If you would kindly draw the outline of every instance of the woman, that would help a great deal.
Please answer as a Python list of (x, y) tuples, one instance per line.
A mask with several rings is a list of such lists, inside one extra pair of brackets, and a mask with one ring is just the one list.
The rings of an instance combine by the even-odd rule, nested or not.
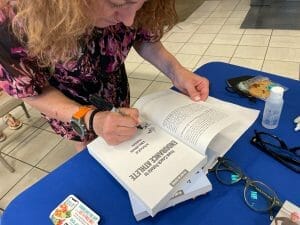
[[(169, 77), (177, 88), (195, 100), (205, 100), (208, 95), (208, 80), (198, 76), (187, 70), (164, 48), (159, 40), (162, 36), (165, 28), (170, 29), (175, 23), (176, 14), (174, 8), (174, 0), (69, 0), (29, 0), (7, 1), (0, 0), (2, 4), (2, 10), (0, 16), (1, 31), (0, 50), (0, 85), (9, 94), (23, 99), (27, 103), (36, 108), (46, 117), (55, 131), (59, 134), (67, 138), (78, 141), (77, 149), (81, 149), (97, 135), (103, 137), (108, 144), (115, 145), (131, 138), (137, 132), (138, 118), (138, 110), (129, 107), (129, 88), (124, 63), (125, 59), (132, 46), (144, 58)], [(121, 113), (106, 111), (94, 112), (90, 98), (95, 95), (119, 108)]]

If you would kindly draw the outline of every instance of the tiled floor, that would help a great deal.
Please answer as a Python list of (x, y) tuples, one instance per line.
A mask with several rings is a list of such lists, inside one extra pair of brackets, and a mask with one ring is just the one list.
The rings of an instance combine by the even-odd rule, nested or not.
[[(177, 59), (186, 67), (192, 70), (210, 61), (222, 61), (282, 75), (295, 79), (299, 79), (300, 47), (300, 31), (286, 30), (247, 30), (239, 28), (249, 8), (249, 0), (224, 0), (220, 1), (206, 1), (185, 21), (178, 25), (171, 31), (163, 37), (163, 43), (169, 51), (176, 55)], [(12, 113), (23, 120), (25, 124), (20, 130), (13, 131), (5, 128), (4, 133), (9, 137), (6, 141), (0, 143), (0, 147), (3, 151), (5, 157), (17, 171), (11, 174), (0, 163), (0, 207), (5, 208), (14, 197), (23, 190), (50, 172), (63, 162), (76, 153), (71, 143), (61, 138), (53, 133), (49, 127), (34, 109), (30, 109), (31, 118), (27, 119), (21, 109), (17, 109)], [(159, 90), (168, 88), (173, 85), (156, 69), (146, 62), (133, 51), (129, 56), (126, 64), (131, 88), (132, 103), (141, 96)], [(0, 129), (4, 128), (4, 124), (0, 124)]]

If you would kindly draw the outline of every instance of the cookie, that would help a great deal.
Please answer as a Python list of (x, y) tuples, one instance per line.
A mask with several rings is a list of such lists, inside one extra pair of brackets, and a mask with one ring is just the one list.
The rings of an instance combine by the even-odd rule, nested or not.
[(249, 90), (248, 90), (250, 94), (251, 95), (258, 98), (262, 99), (266, 99), (269, 96), (270, 92), (269, 88), (271, 84), (271, 81), (269, 80), (259, 80), (250, 85)]

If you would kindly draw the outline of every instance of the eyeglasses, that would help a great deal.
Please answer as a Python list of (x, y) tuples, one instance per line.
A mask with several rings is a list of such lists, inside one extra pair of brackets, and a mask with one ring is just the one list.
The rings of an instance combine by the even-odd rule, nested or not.
[(290, 169), (298, 173), (300, 173), (300, 146), (292, 148), (288, 147), (285, 142), (275, 135), (264, 132), (257, 132), (255, 129), (255, 135), (251, 138), (251, 143), (259, 149), (266, 153), (270, 155), (275, 159), (277, 160)]
[(260, 212), (265, 212), (270, 211), (270, 220), (273, 220), (273, 215), (274, 215), (272, 210), (276, 207), (281, 207), (282, 203), (275, 192), (268, 186), (261, 181), (253, 180), (246, 176), (240, 168), (236, 166), (234, 162), (228, 159), (222, 158), (218, 158), (218, 161), (214, 168), (208, 171), (214, 171), (218, 180), (222, 183), (226, 185), (232, 185), (237, 183), (242, 180), (245, 182), (244, 194), (244, 198), (245, 202), (252, 210)]

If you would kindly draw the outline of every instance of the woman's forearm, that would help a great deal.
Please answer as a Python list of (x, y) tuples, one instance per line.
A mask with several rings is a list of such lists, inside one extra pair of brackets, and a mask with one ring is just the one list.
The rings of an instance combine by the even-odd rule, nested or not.
[(174, 80), (174, 78), (180, 71), (185, 69), (171, 53), (167, 51), (160, 41), (152, 43), (150, 43), (142, 42), (144, 43), (139, 43), (135, 44), (134, 48), (141, 56), (152, 64), (156, 67), (163, 73), (167, 76), (172, 80)]
[(42, 94), (41, 94), (37, 96), (25, 98), (23, 100), (30, 105), (42, 113), (51, 118), (55, 118), (56, 119), (64, 122), (68, 122), (71, 120), (72, 116), (78, 109), (80, 105), (74, 101), (70, 99), (64, 95), (58, 90), (50, 86), (48, 86), (43, 90)]

